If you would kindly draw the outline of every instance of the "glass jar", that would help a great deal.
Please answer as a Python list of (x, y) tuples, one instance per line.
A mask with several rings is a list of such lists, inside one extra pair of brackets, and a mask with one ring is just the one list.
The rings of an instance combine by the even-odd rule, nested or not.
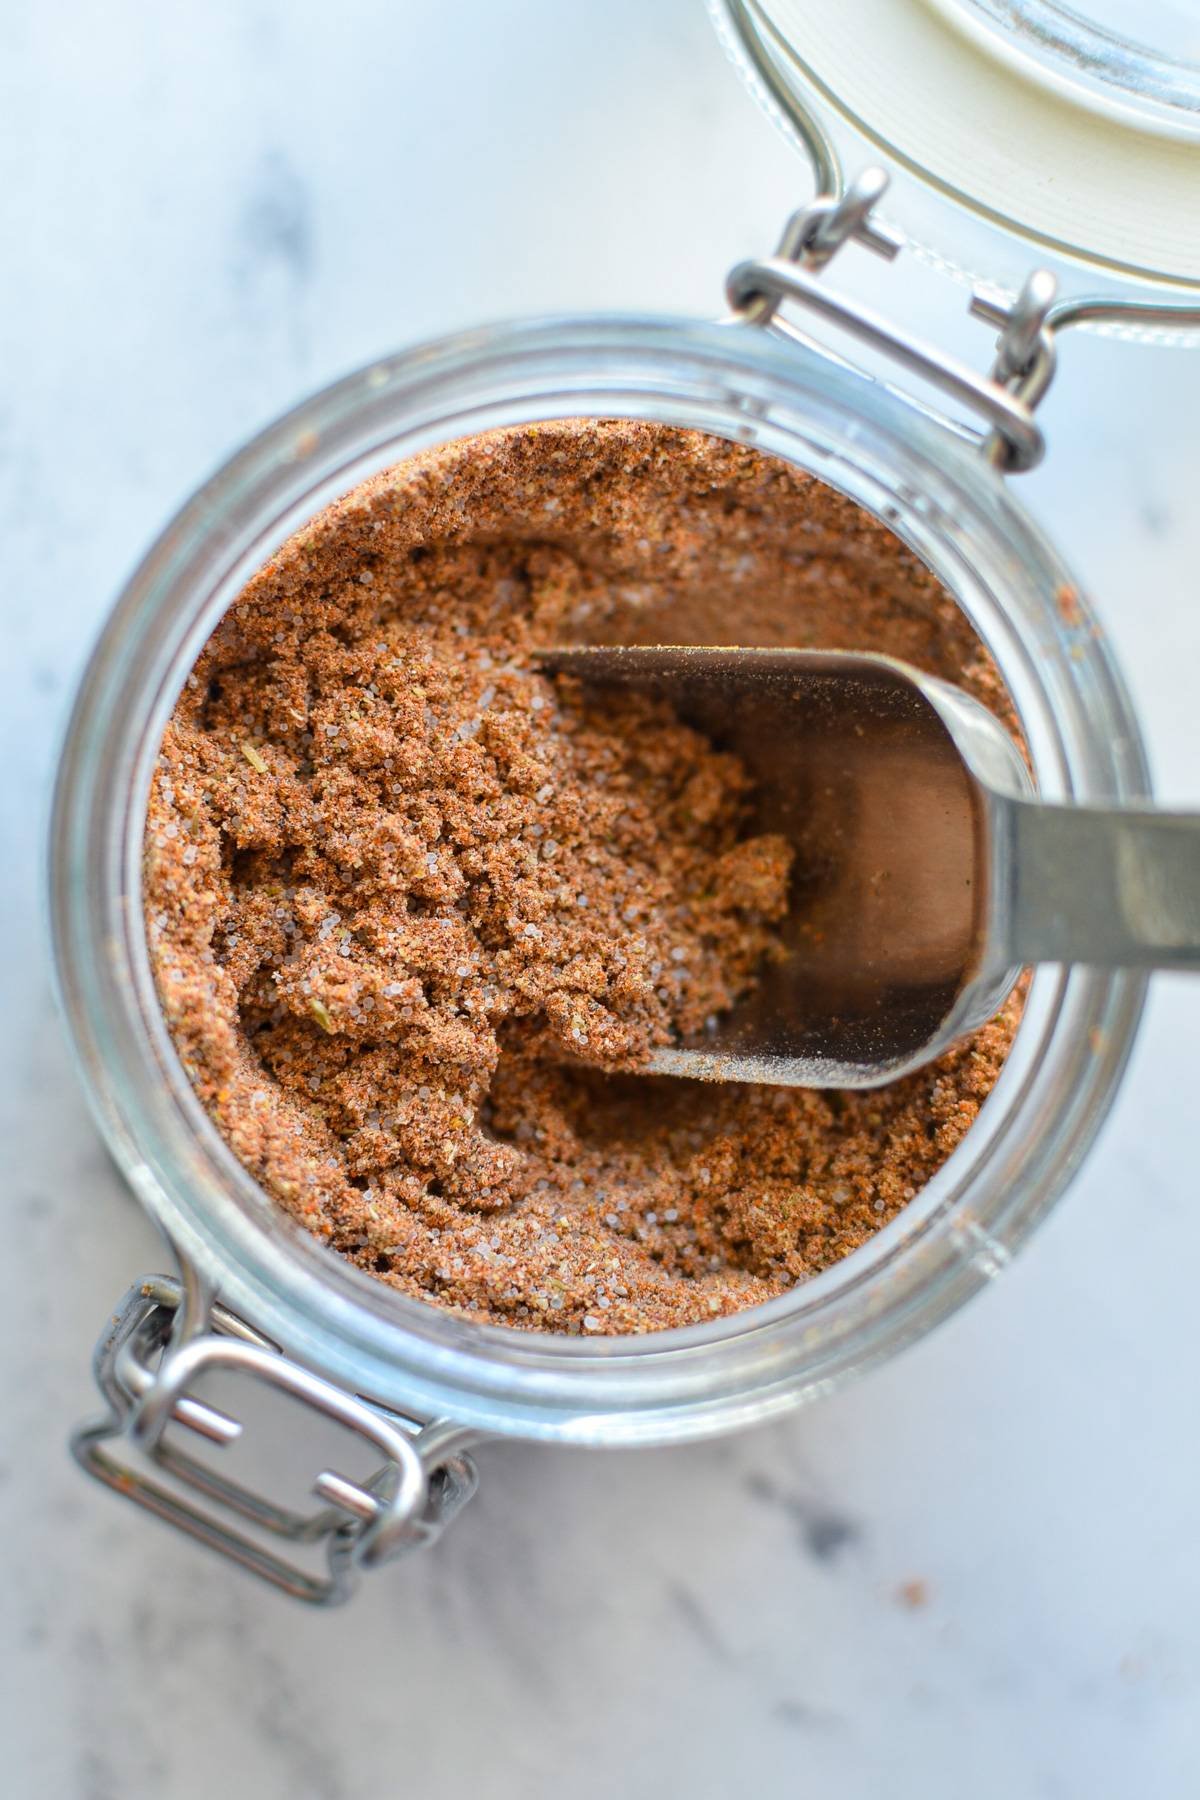
[[(321, 392), (261, 434), (208, 481), (166, 530), (123, 591), (86, 671), (62, 757), (52, 832), (52, 907), (61, 994), (98, 1121), (132, 1189), (175, 1246), (185, 1271), (183, 1308), (159, 1287), (138, 1288), (101, 1346), (98, 1370), (113, 1413), (78, 1446), (89, 1466), (123, 1489), (101, 1445), (127, 1432), (163, 1457), (170, 1416), (220, 1438), (220, 1417), (186, 1398), (220, 1295), (219, 1334), (253, 1376), (299, 1365), (319, 1406), (373, 1436), (358, 1395), (400, 1417), (407, 1440), (423, 1421), (416, 1474), (392, 1442), (382, 1445), (391, 1472), (372, 1490), (320, 1478), (335, 1577), (311, 1589), (235, 1547), (239, 1559), (308, 1598), (337, 1597), (349, 1566), (431, 1535), (430, 1485), (470, 1482), (460, 1452), (467, 1432), (594, 1445), (663, 1444), (732, 1429), (814, 1398), (920, 1336), (1000, 1271), (1078, 1169), (1113, 1098), (1142, 1011), (1144, 977), (1080, 969), (1038, 971), (1012, 1052), (976, 1126), (905, 1211), (850, 1258), (767, 1305), (702, 1325), (631, 1338), (578, 1339), (479, 1325), (393, 1293), (308, 1237), (254, 1185), (203, 1112), (174, 1053), (158, 1005), (141, 924), (140, 871), (147, 792), (162, 730), (194, 657), (246, 578), (316, 510), (372, 473), (428, 447), (495, 427), (574, 417), (626, 417), (690, 427), (756, 446), (821, 478), (885, 521), (939, 575), (991, 652), (1016, 704), (1042, 794), (1094, 803), (1138, 801), (1149, 792), (1139, 728), (1101, 632), (1086, 606), (1060, 610), (1055, 597), (1073, 578), (979, 449), (894, 392), (821, 353), (742, 324), (647, 318), (546, 320), (467, 333), (392, 357)], [(214, 1504), (254, 1517), (260, 1502), (204, 1476), (204, 1508), (188, 1502), (177, 1521), (224, 1549), (245, 1540), (207, 1521)], [(277, 1512), (283, 1536), (319, 1535), (317, 1526)], [(132, 1490), (157, 1512), (170, 1511), (155, 1486)]]

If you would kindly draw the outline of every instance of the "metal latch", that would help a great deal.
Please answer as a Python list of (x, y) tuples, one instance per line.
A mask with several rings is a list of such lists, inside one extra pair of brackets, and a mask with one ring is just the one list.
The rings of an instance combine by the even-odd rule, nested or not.
[[(827, 287), (820, 272), (851, 239), (890, 261), (905, 244), (901, 234), (874, 217), (874, 210), (888, 188), (889, 177), (883, 168), (866, 168), (842, 190), (837, 170), (828, 165), (829, 189), (790, 217), (773, 257), (739, 263), (729, 274), (726, 290), (734, 318), (810, 344), (811, 340), (779, 312), (783, 302), (794, 303), (904, 367), (986, 421), (986, 431), (976, 436), (986, 457), (1005, 474), (1033, 470), (1045, 454), (1045, 438), (1033, 415), (1056, 374), (1056, 339), (1064, 329), (1086, 323), (1128, 330), (1195, 328), (1200, 321), (1200, 308), (1104, 297), (1057, 298), (1057, 279), (1048, 269), (1034, 269), (1010, 303), (979, 287), (972, 291), (969, 312), (997, 329), (996, 352), (986, 376), (854, 299)], [(963, 427), (920, 403), (910, 392), (892, 389), (959, 433)], [(825, 165), (813, 154), (818, 175)]]
[[(285, 1357), (274, 1345), (219, 1303), (204, 1297), (202, 1319), (185, 1319), (183, 1282), (153, 1274), (131, 1287), (96, 1347), (93, 1373), (110, 1409), (103, 1418), (80, 1427), (71, 1440), (73, 1453), (86, 1470), (114, 1490), (289, 1594), (314, 1604), (334, 1604), (348, 1597), (359, 1571), (433, 1542), (476, 1490), (478, 1474), (464, 1447), (475, 1434), (443, 1422), (422, 1425), (349, 1393)], [(242, 1436), (242, 1422), (191, 1393), (202, 1374), (220, 1370), (279, 1389), (369, 1443), (379, 1455), (379, 1466), (366, 1482), (351, 1481), (331, 1469), (318, 1472), (312, 1488), (322, 1506), (304, 1513), (285, 1507), (182, 1450), (167, 1434), (172, 1421), (221, 1446)], [(298, 1545), (325, 1544), (328, 1572), (313, 1574), (269, 1546), (272, 1537)], [(123, 1440), (148, 1468), (115, 1453)], [(266, 1542), (237, 1527), (235, 1520), (248, 1521)]]
[(989, 460), (1007, 473), (1033, 469), (1045, 453), (1044, 437), (1032, 414), (1054, 378), (1055, 354), (1050, 317), (1056, 293), (1055, 277), (1043, 269), (1032, 272), (1011, 308), (977, 292), (972, 299), (972, 311), (999, 327), (995, 361), (985, 376), (854, 299), (828, 288), (820, 274), (847, 241), (853, 239), (890, 261), (904, 245), (901, 235), (873, 219), (873, 210), (888, 188), (888, 175), (878, 167), (861, 172), (840, 197), (822, 196), (790, 217), (773, 257), (739, 263), (728, 276), (727, 297), (736, 318), (790, 336), (804, 338), (779, 311), (783, 301), (794, 303), (892, 359), (984, 418), (989, 428), (981, 443)]

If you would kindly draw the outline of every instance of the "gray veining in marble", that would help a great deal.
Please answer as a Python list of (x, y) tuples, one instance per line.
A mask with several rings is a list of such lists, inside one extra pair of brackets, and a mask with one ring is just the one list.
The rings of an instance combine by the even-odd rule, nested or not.
[[(1192, 1147), (1199, 989), (1162, 979), (1120, 1104), (1072, 1193), (1006, 1278), (930, 1340), (836, 1401), (754, 1435), (673, 1452), (601, 1456), (503, 1445), (484, 1451), (482, 1495), (434, 1555), (380, 1575), (347, 1613), (321, 1617), (287, 1605), (85, 1484), (65, 1457), (65, 1432), (89, 1401), (89, 1345), (128, 1277), (162, 1262), (152, 1231), (120, 1189), (85, 1115), (51, 1005), (40, 915), (40, 840), (55, 739), (88, 644), (120, 579), (168, 513), (224, 453), (298, 394), (387, 349), (491, 315), (608, 305), (713, 311), (727, 263), (769, 244), (801, 178), (728, 69), (695, 0), (421, 7), (408, 0), (177, 0), (173, 6), (10, 0), (0, 16), (5, 282), (0, 307), (0, 539), (4, 546), (0, 911), (5, 947), (1, 1510), (7, 1531), (0, 1627), (0, 1791), (14, 1800), (338, 1800), (437, 1793), (489, 1800), (812, 1793), (836, 1800), (1184, 1800), (1200, 1788), (1200, 1327), (1195, 1300), (1200, 1228)], [(1052, 455), (1022, 490), (1097, 593), (1145, 717), (1161, 795), (1200, 803), (1197, 439), (1200, 357), (1076, 340), (1046, 410)], [(984, 348), (953, 294), (901, 265), (891, 292), (978, 361)]]

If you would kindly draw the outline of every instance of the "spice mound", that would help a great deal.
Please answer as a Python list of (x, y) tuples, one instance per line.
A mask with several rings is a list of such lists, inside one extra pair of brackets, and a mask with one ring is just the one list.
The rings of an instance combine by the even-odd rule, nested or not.
[(490, 434), (400, 466), (330, 507), (254, 577), (215, 632), (187, 682), (163, 741), (147, 819), (144, 894), (149, 948), (167, 1025), (198, 1096), (245, 1168), (301, 1224), (393, 1288), (491, 1322), (580, 1333), (645, 1331), (707, 1318), (767, 1299), (854, 1248), (913, 1195), (964, 1134), (997, 1074), (1016, 1019), (1011, 1012), (936, 1067), (878, 1094), (837, 1096), (687, 1083), (637, 1074), (653, 1047), (699, 1031), (769, 973), (791, 876), (789, 846), (755, 830), (745, 769), (645, 695), (595, 694), (537, 669), (538, 646), (591, 640), (714, 641), (714, 607), (733, 641), (836, 642), (893, 650), (995, 698), (995, 676), (948, 597), (887, 533), (829, 490), (753, 451), (662, 427), (589, 422)]

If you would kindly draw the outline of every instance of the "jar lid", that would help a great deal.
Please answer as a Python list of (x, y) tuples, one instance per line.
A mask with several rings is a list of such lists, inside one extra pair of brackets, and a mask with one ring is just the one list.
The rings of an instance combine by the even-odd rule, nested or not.
[(927, 0), (963, 32), (1022, 77), (1070, 101), (1137, 128), (1188, 140), (1200, 139), (1200, 15), (1190, 0), (1141, 0), (1136, 10), (1136, 31), (1132, 31), (1130, 0), (1081, 0), (1072, 8), (1053, 0)]
[(883, 157), (894, 174), (890, 207), (906, 236), (954, 273), (1013, 289), (1036, 259), (1078, 290), (1084, 269), (1090, 293), (1128, 295), (1179, 307), (1200, 304), (1200, 26), (1189, 22), (1180, 0), (1148, 0), (1136, 10), (1141, 44), (1128, 43), (1108, 19), (1128, 21), (1132, 9), (1118, 0), (1083, 0), (1071, 11), (1048, 0), (772, 0), (709, 0), (718, 28), (759, 99), (807, 150), (819, 173)]

